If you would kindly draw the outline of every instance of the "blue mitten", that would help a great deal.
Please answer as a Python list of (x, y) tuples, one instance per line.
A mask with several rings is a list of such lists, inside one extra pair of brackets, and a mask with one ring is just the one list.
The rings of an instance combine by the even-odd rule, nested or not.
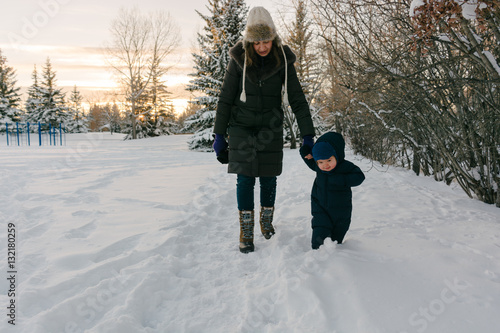
[(228, 145), (224, 137), (224, 135), (220, 134), (216, 134), (215, 137), (214, 144), (213, 142), (213, 147), (217, 156), (218, 156), (223, 152), (227, 150)]
[(216, 133), (214, 142), (213, 147), (216, 153), (217, 159), (220, 163), (225, 164), (229, 163), (228, 148), (228, 144), (222, 134), (217, 134)]
[(303, 137), (303, 146), (308, 146), (311, 150), (314, 144), (313, 135), (307, 135)]
[(310, 154), (312, 154), (312, 149), (307, 145), (303, 144), (300, 148), (299, 150), (301, 157), (305, 158), (304, 157)]

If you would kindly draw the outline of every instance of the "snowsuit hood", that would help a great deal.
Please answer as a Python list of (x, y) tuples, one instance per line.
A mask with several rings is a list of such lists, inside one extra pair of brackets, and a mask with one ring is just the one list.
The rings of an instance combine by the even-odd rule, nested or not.
[(328, 142), (335, 150), (337, 154), (337, 163), (340, 163), (345, 160), (345, 141), (342, 135), (338, 133), (334, 132), (329, 132), (322, 135), (322, 136), (317, 139), (316, 143), (321, 142)]

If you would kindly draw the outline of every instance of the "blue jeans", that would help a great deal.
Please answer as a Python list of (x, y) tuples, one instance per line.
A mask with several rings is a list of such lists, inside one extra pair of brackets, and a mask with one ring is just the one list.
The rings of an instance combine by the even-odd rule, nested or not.
[[(254, 195), (255, 177), (251, 177), (239, 174), (237, 176), (237, 201), (239, 210), (254, 210)], [(277, 181), (277, 177), (259, 177), (260, 187), (260, 196), (261, 206), (266, 207), (273, 207), (275, 203)]]

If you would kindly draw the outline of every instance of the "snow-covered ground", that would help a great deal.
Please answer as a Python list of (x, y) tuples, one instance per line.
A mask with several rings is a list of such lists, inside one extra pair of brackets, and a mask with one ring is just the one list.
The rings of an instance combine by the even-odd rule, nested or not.
[[(255, 252), (247, 255), (238, 252), (238, 226), (235, 193), (235, 175), (228, 175), (212, 154), (188, 151), (186, 135), (123, 142), (120, 135), (69, 135), (66, 147), (6, 147), (0, 136), (1, 183), (0, 198), (0, 257), (2, 276), (0, 284), (1, 332), (51, 333), (64, 332), (193, 332), (275, 332), (398, 333), (407, 332), (494, 333), (500, 326), (500, 209), (469, 198), (458, 188), (416, 176), (407, 170), (382, 166), (347, 152), (347, 158), (362, 168), (366, 175), (365, 183), (353, 190), (353, 220), (344, 245), (329, 242), (317, 251), (310, 250), (310, 224), (309, 197), (314, 175), (300, 159), (297, 150), (285, 150), (284, 173), (279, 177), (275, 218), (276, 236), (266, 241), (256, 229)], [(9, 248), (15, 247), (16, 260), (12, 267), (7, 266)], [(15, 229), (15, 239), (8, 240), (9, 229)], [(11, 313), (15, 314), (15, 326), (8, 323)]]

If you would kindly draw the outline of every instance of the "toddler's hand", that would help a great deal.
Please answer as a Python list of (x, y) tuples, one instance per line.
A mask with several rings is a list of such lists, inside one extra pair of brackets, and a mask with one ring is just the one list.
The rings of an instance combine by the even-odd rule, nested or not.
[(299, 150), (300, 154), (303, 158), (309, 159), (313, 158), (312, 155), (312, 150), (310, 146), (306, 145), (302, 145)]

